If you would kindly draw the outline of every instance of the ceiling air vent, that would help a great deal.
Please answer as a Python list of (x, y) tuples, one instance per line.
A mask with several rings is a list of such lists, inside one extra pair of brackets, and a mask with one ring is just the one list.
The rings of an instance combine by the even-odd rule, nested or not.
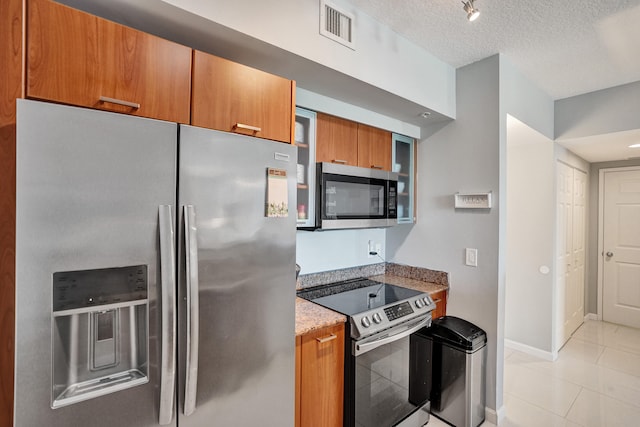
[(338, 8), (337, 6), (325, 0), (320, 0), (320, 34), (346, 46), (355, 50), (354, 35), (353, 29), (355, 20), (354, 15)]

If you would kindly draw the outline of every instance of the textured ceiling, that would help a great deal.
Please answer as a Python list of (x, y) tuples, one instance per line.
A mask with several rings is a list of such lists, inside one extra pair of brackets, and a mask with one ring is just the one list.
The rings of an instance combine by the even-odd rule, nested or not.
[(412, 41), (441, 60), (457, 68), (498, 53), (503, 54), (528, 78), (555, 100), (640, 80), (640, 0), (587, 0), (579, 1), (551, 0), (539, 1), (512, 0), (508, 1), (490, 0), (477, 0), (475, 4), (482, 14), (475, 22), (468, 22), (460, 0), (348, 0), (358, 9)]

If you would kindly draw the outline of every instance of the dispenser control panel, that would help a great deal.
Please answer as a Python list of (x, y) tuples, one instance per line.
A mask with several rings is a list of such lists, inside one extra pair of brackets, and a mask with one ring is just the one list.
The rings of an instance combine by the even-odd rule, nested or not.
[(147, 299), (148, 282), (146, 265), (113, 268), (64, 272), (54, 272), (53, 277), (53, 312), (75, 309)]

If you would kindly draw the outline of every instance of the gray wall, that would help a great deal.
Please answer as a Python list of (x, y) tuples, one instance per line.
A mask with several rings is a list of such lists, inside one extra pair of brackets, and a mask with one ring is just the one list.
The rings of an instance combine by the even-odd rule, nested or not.
[(640, 82), (628, 84), (593, 92), (556, 101), (555, 106), (555, 139), (566, 139), (605, 134), (622, 131), (632, 130), (640, 128)]
[[(505, 338), (515, 343), (525, 345), (549, 353), (553, 351), (554, 289), (555, 217), (555, 182), (554, 145), (552, 140), (537, 132), (518, 120), (510, 117), (507, 128), (507, 238), (505, 304)], [(539, 270), (544, 265), (550, 270), (545, 274)]]
[[(553, 146), (548, 142), (554, 136), (554, 104), (552, 99), (520, 73), (505, 56), (500, 56), (500, 104), (501, 160), (501, 193), (516, 199), (504, 197), (500, 221), (501, 233), (507, 243), (502, 248), (501, 271), (504, 276), (505, 320), (502, 324), (505, 329), (505, 338), (517, 343), (547, 352), (553, 351), (554, 296), (553, 289), (553, 272), (543, 276), (538, 270), (539, 265), (547, 265), (553, 254), (553, 244), (555, 240), (553, 218), (555, 210), (553, 203), (553, 186), (548, 183), (554, 172)], [(523, 201), (535, 205), (541, 215), (532, 215), (521, 207), (521, 195), (537, 191), (545, 193), (532, 194), (533, 199)], [(525, 128), (519, 132), (509, 132), (508, 117), (514, 118)], [(538, 294), (537, 304), (542, 312), (537, 315), (531, 311), (530, 296)], [(511, 174), (506, 173), (509, 166), (508, 146), (518, 147), (510, 153), (518, 169), (511, 167)], [(537, 230), (535, 244), (528, 242), (527, 230)], [(532, 156), (527, 162), (527, 149), (536, 159), (535, 163)], [(517, 187), (508, 194), (507, 189), (510, 185)], [(529, 179), (530, 174), (540, 179)], [(526, 148), (518, 144), (527, 144)]]
[[(450, 288), (448, 314), (464, 318), (476, 324), (487, 332), (488, 340), (487, 375), (487, 406), (494, 409), (502, 407), (502, 361), (503, 337), (499, 331), (503, 308), (499, 304), (499, 278), (498, 258), (499, 248), (500, 193), (499, 189), (500, 173), (499, 56), (494, 57), (457, 69), (457, 119), (418, 144), (418, 173), (417, 224), (398, 226), (387, 231), (387, 256), (396, 262), (450, 272)], [(455, 210), (453, 202), (455, 192), (493, 191), (494, 207), (489, 210)], [(478, 267), (464, 266), (464, 248), (478, 248)]]

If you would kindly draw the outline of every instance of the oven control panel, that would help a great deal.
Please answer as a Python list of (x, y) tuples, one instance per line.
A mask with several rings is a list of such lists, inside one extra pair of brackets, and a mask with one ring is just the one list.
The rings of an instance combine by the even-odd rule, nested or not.
[(429, 294), (424, 293), (392, 305), (376, 308), (350, 317), (351, 325), (351, 337), (354, 339), (360, 339), (382, 331), (430, 312), (436, 307)]
[(384, 311), (388, 319), (392, 321), (400, 318), (414, 313), (409, 302), (405, 302), (397, 305), (385, 308)]

